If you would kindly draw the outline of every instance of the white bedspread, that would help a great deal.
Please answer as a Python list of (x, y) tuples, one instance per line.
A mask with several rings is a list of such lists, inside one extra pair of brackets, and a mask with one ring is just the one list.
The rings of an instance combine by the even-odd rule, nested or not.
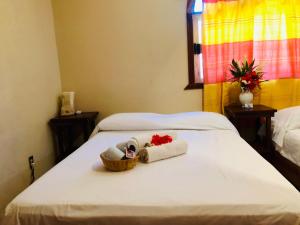
[(300, 225), (300, 199), (299, 192), (267, 162), (233, 131), (212, 130), (210, 131), (177, 131), (179, 138), (188, 141), (188, 153), (181, 156), (149, 164), (138, 164), (133, 170), (117, 173), (105, 171), (99, 158), (99, 154), (111, 145), (124, 141), (133, 136), (144, 132), (102, 132), (96, 135), (79, 149), (44, 175), (12, 201), (6, 209), (6, 225), (27, 225), (94, 224), (125, 225), (136, 224), (144, 225), (167, 224), (177, 225), (192, 224), (218, 225), (225, 224), (233, 225), (238, 224), (265, 224)]
[[(277, 146), (276, 149), (282, 155), (300, 167), (300, 129), (294, 129), (296, 130), (291, 130), (286, 133), (283, 142), (283, 147), (281, 147)], [(300, 173), (299, 175), (299, 180), (300, 178)]]
[(283, 144), (285, 136), (287, 132), (296, 129), (300, 129), (300, 106), (293, 106), (295, 107), (291, 107), (280, 110), (276, 112), (274, 118), (272, 119), (273, 129), (273, 136), (272, 138), (278, 147), (283, 147)]
[[(276, 113), (274, 118), (272, 118), (273, 136), (272, 138), (274, 142), (276, 150), (283, 156), (296, 164), (300, 167), (300, 106), (295, 106), (280, 110)], [(299, 177), (300, 180), (300, 174)]]

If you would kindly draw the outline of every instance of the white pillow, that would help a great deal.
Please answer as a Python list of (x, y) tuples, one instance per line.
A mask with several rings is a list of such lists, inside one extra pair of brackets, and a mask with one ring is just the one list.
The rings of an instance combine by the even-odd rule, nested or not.
[(294, 107), (290, 107), (279, 110), (275, 113), (274, 119), (277, 123), (278, 122), (282, 123), (287, 121), (290, 117), (296, 115), (294, 114), (299, 114), (300, 110), (300, 106), (292, 106)]
[(100, 122), (97, 126), (97, 130), (110, 131), (129, 131), (152, 130), (182, 129), (205, 130), (232, 130), (236, 131), (235, 127), (234, 127), (226, 117), (222, 115), (217, 113), (207, 112), (185, 112), (187, 113), (167, 114), (143, 113), (124, 113), (114, 114), (106, 118)]

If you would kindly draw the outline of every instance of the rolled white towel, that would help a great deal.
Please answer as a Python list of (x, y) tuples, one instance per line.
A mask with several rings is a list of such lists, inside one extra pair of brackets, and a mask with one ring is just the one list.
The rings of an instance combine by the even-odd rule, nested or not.
[(121, 160), (125, 155), (126, 154), (119, 149), (115, 147), (111, 147), (107, 149), (104, 153), (104, 155), (107, 159), (116, 161), (117, 160)]
[(152, 138), (152, 136), (158, 134), (156, 135), (163, 136), (168, 135), (172, 137), (173, 141), (177, 139), (177, 135), (176, 132), (155, 132), (157, 133), (139, 135), (136, 136), (131, 138), (128, 142), (127, 144), (128, 148), (134, 150), (137, 154), (140, 150), (145, 149), (145, 146), (148, 142), (150, 145)]
[(122, 142), (120, 143), (115, 146), (123, 152), (126, 153), (127, 145), (128, 147), (128, 142)]
[(187, 152), (188, 145), (187, 144), (184, 140), (176, 140), (171, 143), (164, 144), (159, 146), (155, 146), (147, 147), (139, 152), (140, 159), (142, 162), (146, 162), (148, 163), (177, 156), (183, 154)]

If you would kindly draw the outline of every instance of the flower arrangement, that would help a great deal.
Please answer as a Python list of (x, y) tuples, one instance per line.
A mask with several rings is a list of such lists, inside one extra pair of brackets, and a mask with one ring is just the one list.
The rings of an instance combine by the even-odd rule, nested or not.
[(167, 135), (163, 136), (160, 136), (157, 134), (152, 136), (151, 145), (157, 146), (160, 145), (168, 143), (171, 143), (173, 140), (171, 136)]
[(232, 59), (232, 61), (230, 65), (230, 72), (233, 77), (230, 80), (233, 82), (237, 82), (240, 84), (242, 91), (252, 91), (256, 88), (257, 88), (261, 89), (260, 84), (263, 80), (262, 79), (264, 74), (263, 72), (259, 70), (258, 66), (254, 66), (255, 60), (255, 59), (250, 63), (246, 60), (240, 63), (239, 62)]

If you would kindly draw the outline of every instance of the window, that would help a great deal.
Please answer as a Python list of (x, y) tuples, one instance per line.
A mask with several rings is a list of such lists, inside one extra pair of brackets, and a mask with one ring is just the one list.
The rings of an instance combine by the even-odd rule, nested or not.
[(202, 17), (203, 5), (202, 0), (188, 0), (187, 7), (187, 33), (188, 47), (188, 51), (189, 83), (185, 89), (198, 89), (203, 88), (203, 67), (201, 43), (202, 39), (202, 34), (201, 30), (202, 24)]

